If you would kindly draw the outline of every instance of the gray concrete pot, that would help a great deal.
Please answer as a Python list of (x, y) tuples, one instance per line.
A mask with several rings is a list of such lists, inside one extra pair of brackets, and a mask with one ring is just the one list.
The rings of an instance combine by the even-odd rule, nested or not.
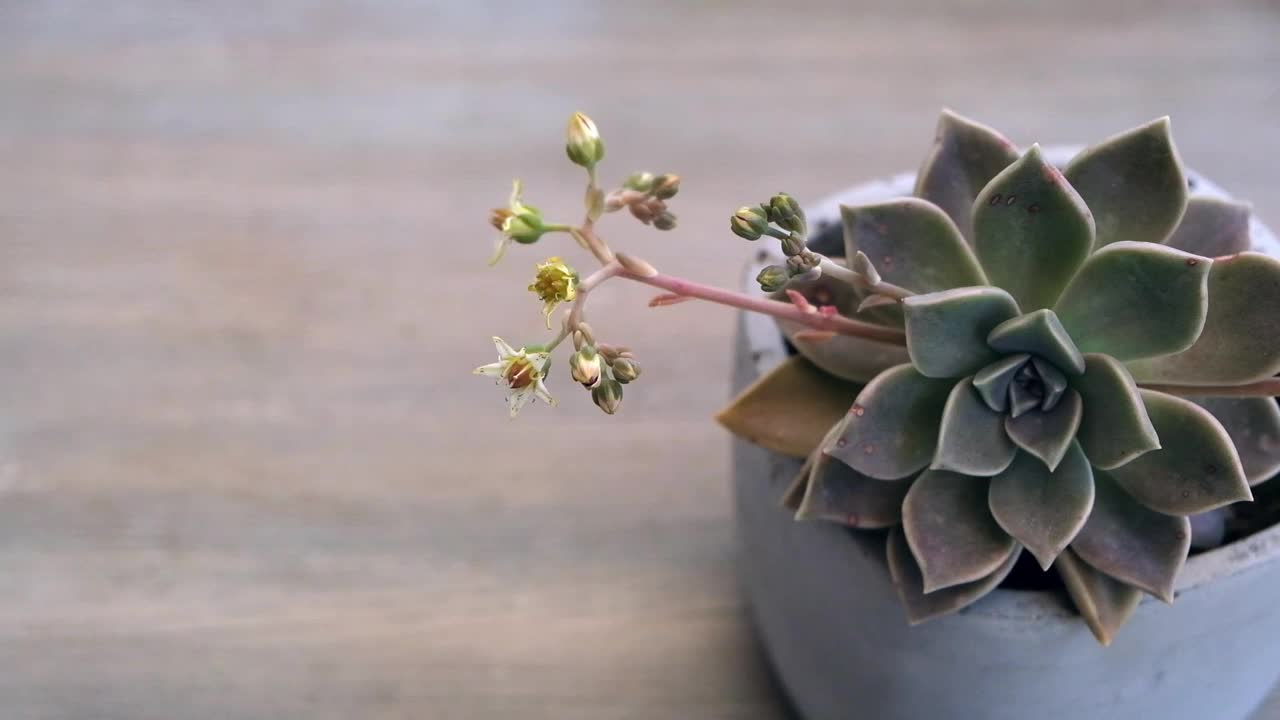
[[(1244, 720), (1257, 710), (1280, 675), (1280, 525), (1189, 560), (1179, 578), (1176, 601), (1171, 607), (1147, 597), (1110, 647), (1100, 647), (1064, 597), (1050, 592), (998, 590), (960, 613), (909, 628), (886, 568), (883, 536), (818, 522), (797, 522), (778, 504), (783, 490), (799, 469), (799, 462), (735, 439), (733, 455), (742, 577), (760, 633), (783, 685), (806, 720), (1163, 720)], [(741, 316), (733, 382), (735, 393), (787, 356), (771, 318)], [(854, 188), (810, 209), (810, 224), (838, 220), (838, 204), (873, 201), (911, 193), (913, 178), (910, 174)], [(1256, 248), (1280, 256), (1276, 237), (1260, 224), (1252, 229)], [(1196, 176), (1196, 192), (1221, 195), (1219, 188)], [(1069, 157), (1072, 149), (1062, 149), (1055, 157)]]

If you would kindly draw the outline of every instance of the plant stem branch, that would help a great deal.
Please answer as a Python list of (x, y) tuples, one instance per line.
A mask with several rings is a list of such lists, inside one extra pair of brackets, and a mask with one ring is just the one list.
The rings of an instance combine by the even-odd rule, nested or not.
[(886, 296), (899, 300), (915, 295), (911, 291), (896, 285), (882, 281), (873, 284), (868, 282), (862, 274), (839, 264), (824, 256), (821, 261), (822, 273), (835, 278), (857, 289), (867, 292)]
[(1184, 397), (1273, 397), (1280, 396), (1280, 378), (1269, 379), (1240, 385), (1187, 385), (1165, 384), (1150, 384), (1140, 383), (1138, 387)]

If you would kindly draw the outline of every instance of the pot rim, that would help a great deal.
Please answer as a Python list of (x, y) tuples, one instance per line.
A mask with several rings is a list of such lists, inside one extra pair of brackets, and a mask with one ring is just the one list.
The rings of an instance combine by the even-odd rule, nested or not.
[[(1189, 557), (1175, 582), (1175, 597), (1280, 558), (1280, 526), (1279, 522), (1266, 529), (1209, 551)], [(1039, 621), (1047, 616), (1075, 617), (1075, 610), (1063, 604), (1059, 593), (1043, 590), (1016, 590), (998, 588), (983, 599), (961, 612), (1011, 618), (1016, 616)], [(840, 205), (871, 202), (912, 194), (916, 172), (906, 172), (884, 179), (867, 182), (830, 195), (805, 209), (811, 225), (816, 226), (840, 221)], [(758, 375), (762, 376), (788, 356), (783, 337), (770, 317), (744, 313), (743, 332)], [(763, 266), (780, 260), (782, 256), (777, 248), (767, 247), (760, 250), (747, 265), (743, 278), (743, 288), (747, 293), (763, 295), (754, 279)], [(1280, 239), (1254, 215), (1251, 219), (1250, 231), (1254, 249), (1280, 258)], [(1230, 199), (1231, 195), (1206, 178), (1188, 169), (1187, 176), (1195, 181), (1194, 194)], [(1045, 149), (1046, 156), (1055, 164), (1062, 165), (1080, 150), (1082, 146), (1053, 146)], [(1158, 601), (1144, 594), (1143, 604)]]

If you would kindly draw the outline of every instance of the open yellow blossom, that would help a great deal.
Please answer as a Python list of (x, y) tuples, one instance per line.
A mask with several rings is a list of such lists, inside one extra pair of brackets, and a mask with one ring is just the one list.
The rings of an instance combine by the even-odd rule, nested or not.
[(529, 351), (526, 347), (516, 351), (496, 335), (493, 339), (499, 355), (499, 361), (476, 368), (472, 373), (496, 378), (497, 384), (505, 386), (508, 390), (508, 401), (511, 418), (516, 417), (521, 409), (535, 397), (553, 406), (557, 403), (544, 384), (545, 367), (549, 359), (549, 353), (542, 351)]
[(534, 281), (528, 287), (544, 304), (543, 310), (546, 320), (546, 327), (551, 328), (551, 315), (560, 303), (573, 301), (576, 297), (579, 280), (578, 274), (558, 257), (552, 257), (536, 266), (537, 272)]

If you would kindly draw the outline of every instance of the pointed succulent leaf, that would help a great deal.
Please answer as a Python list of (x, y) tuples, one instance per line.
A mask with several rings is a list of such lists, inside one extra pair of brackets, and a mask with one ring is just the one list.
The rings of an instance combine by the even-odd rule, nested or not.
[(1002, 528), (1030, 551), (1044, 570), (1049, 568), (1062, 550), (1068, 546), (1083, 526), (1093, 506), (1094, 490), (1092, 471), (1082, 451), (1073, 443), (1065, 459), (1056, 470), (1051, 470), (1040, 460), (1022, 452), (1005, 471), (992, 479), (989, 497), (990, 512)]
[(1148, 453), (1111, 471), (1112, 477), (1134, 498), (1149, 508), (1172, 515), (1188, 515), (1203, 512), (1235, 502), (1253, 499), (1241, 462), (1230, 437), (1220, 423), (1205, 409), (1186, 399), (1150, 390), (1142, 390), (1141, 395), (1148, 414), (1161, 440), (1162, 448)]
[(1002, 415), (990, 409), (975, 389), (969, 377), (957, 383), (950, 393), (943, 411), (937, 449), (930, 467), (935, 470), (946, 470), (973, 476), (991, 476), (1001, 472), (1013, 461), (1017, 449), (1005, 433)]
[(1016, 146), (997, 131), (944, 109), (938, 124), (933, 148), (918, 173), (914, 194), (937, 205), (951, 217), (967, 241), (971, 243), (973, 236), (972, 208), (975, 198), (983, 187), (1002, 170), (1018, 158)]
[(1280, 473), (1280, 406), (1273, 398), (1255, 397), (1238, 398), (1230, 397), (1198, 397), (1193, 400), (1209, 412), (1219, 421), (1230, 437), (1239, 455), (1246, 478), (1252, 487)]
[(1079, 394), (1074, 390), (1067, 390), (1062, 399), (1052, 410), (1025, 413), (1019, 417), (1005, 417), (1004, 428), (1010, 440), (1029, 454), (1038, 459), (1051, 471), (1056, 468), (1074, 444), (1083, 413), (1083, 405)]
[(1161, 442), (1149, 417), (1135, 382), (1123, 365), (1108, 356), (1099, 354), (1085, 354), (1085, 373), (1072, 381), (1073, 388), (1081, 395), (1083, 407), (1081, 422), (1077, 436), (1086, 455), (1094, 466), (1104, 469), (1110, 469), (1123, 465), (1140, 456), (1161, 447)]
[(972, 383), (989, 408), (997, 412), (1006, 412), (1009, 406), (1009, 389), (1014, 378), (1030, 358), (1026, 353), (1007, 356), (988, 365), (974, 375)]
[[(822, 369), (843, 379), (864, 383), (885, 369), (909, 361), (905, 349), (899, 346), (847, 335), (823, 336), (814, 337), (809, 326), (780, 318), (777, 323), (784, 335), (797, 351)], [(828, 275), (823, 275), (815, 280), (791, 286), (813, 305), (834, 307), (845, 316), (854, 316), (861, 300), (859, 293), (848, 284)], [(891, 325), (902, 322), (900, 308), (878, 308), (874, 313), (857, 315), (860, 320)], [(773, 298), (790, 302), (786, 295), (778, 293)]]
[(841, 206), (845, 232), (846, 256), (852, 258), (859, 252), (865, 253), (884, 281), (918, 293), (924, 293), (959, 287), (987, 284), (985, 276), (971, 250), (950, 218), (934, 204), (917, 198), (898, 198), (874, 204), (859, 206)]
[(1002, 564), (991, 574), (976, 581), (925, 593), (922, 572), (909, 546), (903, 528), (899, 526), (890, 531), (887, 547), (887, 559), (892, 580), (906, 610), (909, 624), (916, 625), (933, 618), (953, 613), (976, 602), (998, 586), (1010, 573), (1021, 553), (1016, 545)]
[(1026, 312), (1051, 306), (1090, 252), (1094, 239), (1093, 220), (1084, 202), (1056, 168), (1045, 160), (1037, 145), (998, 175), (979, 193), (974, 205), (975, 251), (991, 283), (1008, 291)]
[(900, 524), (902, 504), (913, 478), (891, 481), (885, 481), (867, 477), (823, 453), (819, 453), (811, 466), (806, 490), (795, 515), (798, 520), (824, 520), (862, 529), (880, 529)]
[(844, 417), (861, 386), (831, 376), (801, 357), (791, 357), (742, 391), (717, 417), (720, 424), (738, 436), (763, 447), (793, 457), (804, 458), (817, 446), (831, 426)]
[(1151, 357), (1179, 352), (1192, 346), (1203, 329), (1209, 302), (1207, 283), (1212, 261), (1161, 245), (1118, 241), (1092, 255), (1058, 300), (1056, 310), (1065, 328), (1082, 352), (1102, 352), (1121, 360)]
[(1251, 210), (1248, 205), (1208, 196), (1192, 196), (1188, 201), (1184, 215), (1176, 229), (1165, 243), (1170, 246), (1193, 254), (1211, 258), (1239, 253), (1249, 250), (1251, 246), (1249, 226)]
[(1016, 549), (1016, 543), (992, 517), (988, 503), (989, 479), (972, 477), (944, 471), (928, 470), (919, 476), (908, 492), (903, 504), (903, 527), (909, 546), (921, 569), (925, 594), (979, 580), (996, 571)]
[(1102, 247), (1118, 241), (1161, 243), (1171, 234), (1181, 218), (1187, 201), (1186, 176), (1171, 136), (1169, 119), (1165, 117), (1107, 139), (1084, 150), (1071, 160), (1064, 171), (1065, 176), (1091, 209), (1097, 227), (1097, 246)]
[(907, 297), (902, 302), (906, 318), (906, 332), (907, 350), (915, 367), (923, 374), (930, 377), (961, 377), (972, 374), (1000, 356), (987, 345), (986, 338), (994, 327), (1019, 313), (1017, 305), (1005, 291), (991, 287), (967, 287)]
[(1059, 557), (1055, 566), (1068, 591), (1075, 606), (1097, 640), (1103, 646), (1109, 646), (1120, 627), (1133, 615), (1141, 599), (1141, 590), (1121, 582), (1091, 567), (1068, 548)]
[(1248, 252), (1215, 260), (1209, 274), (1208, 285), (1209, 308), (1204, 328), (1193, 346), (1181, 353), (1134, 363), (1129, 367), (1140, 382), (1186, 384), (1239, 384), (1263, 380), (1280, 373), (1280, 260), (1255, 252)]
[(1024, 352), (1039, 356), (1063, 371), (1076, 375), (1082, 373), (1084, 368), (1082, 355), (1054, 312), (1048, 309), (1041, 309), (1008, 320), (993, 329), (988, 337), (988, 344), (994, 349), (1003, 353)]
[(781, 506), (794, 513), (798, 511), (808, 486), (811, 467), (817, 456), (822, 452), (817, 449), (807, 457), (800, 470), (795, 474), (785, 490), (780, 500)]
[[(1061, 400), (1068, 387), (1068, 382), (1066, 377), (1057, 367), (1039, 357), (1032, 358), (1032, 363), (1043, 383), (1045, 394), (1040, 406), (1041, 410), (1046, 412), (1054, 409)], [(1081, 368), (1083, 371), (1083, 355), (1081, 361)]]
[(1120, 581), (1137, 587), (1169, 603), (1173, 600), (1174, 581), (1187, 556), (1190, 540), (1190, 528), (1188, 518), (1167, 515), (1145, 507), (1126, 493), (1108, 474), (1094, 468), (1095, 500), (1089, 518), (1071, 545), (1071, 549), (1092, 567)]
[(920, 374), (911, 365), (901, 365), (882, 372), (862, 390), (854, 401), (844, 433), (826, 444), (826, 452), (863, 474), (881, 480), (897, 480), (914, 474), (929, 464), (936, 446), (941, 416), (952, 382), (928, 378)]

